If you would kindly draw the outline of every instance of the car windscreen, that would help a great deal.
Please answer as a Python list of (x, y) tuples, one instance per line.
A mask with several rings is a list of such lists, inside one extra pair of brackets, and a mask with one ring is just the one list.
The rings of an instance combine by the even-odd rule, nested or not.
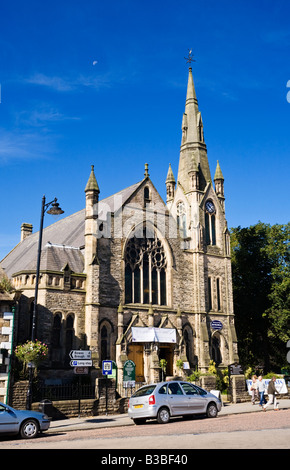
[(141, 388), (135, 392), (132, 396), (132, 398), (136, 397), (140, 397), (145, 396), (152, 394), (156, 387), (156, 385), (149, 385), (151, 386), (146, 386)]

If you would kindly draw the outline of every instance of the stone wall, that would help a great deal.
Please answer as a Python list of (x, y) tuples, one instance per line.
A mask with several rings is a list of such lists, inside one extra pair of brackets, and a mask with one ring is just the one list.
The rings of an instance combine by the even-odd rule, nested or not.
[[(102, 378), (96, 380), (96, 399), (80, 399), (80, 416), (86, 416), (103, 415), (107, 413), (110, 414), (123, 413), (127, 412), (128, 398), (121, 398), (117, 396), (114, 380), (107, 379), (107, 408), (106, 405), (106, 379)], [(77, 417), (79, 416), (79, 400), (61, 400), (63, 401), (53, 400), (51, 405), (47, 404), (47, 409), (43, 410), (53, 419), (63, 419)], [(11, 393), (11, 398), (9, 405), (17, 409), (25, 409), (28, 386), (28, 381), (19, 381), (14, 384)], [(32, 409), (39, 412), (40, 402), (34, 402), (32, 405)]]

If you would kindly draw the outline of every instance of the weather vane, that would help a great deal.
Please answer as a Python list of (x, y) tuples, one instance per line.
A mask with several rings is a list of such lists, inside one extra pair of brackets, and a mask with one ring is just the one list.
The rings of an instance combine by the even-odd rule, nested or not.
[(188, 57), (185, 57), (186, 63), (189, 63), (191, 67), (191, 64), (194, 60), (195, 63), (195, 59), (193, 59), (192, 49), (188, 49), (189, 52)]

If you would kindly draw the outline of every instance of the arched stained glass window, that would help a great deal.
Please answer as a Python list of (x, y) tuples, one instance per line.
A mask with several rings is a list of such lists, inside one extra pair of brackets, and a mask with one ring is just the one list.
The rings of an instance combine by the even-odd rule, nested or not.
[(166, 282), (166, 268), (167, 264), (166, 257), (161, 241), (152, 232), (152, 238), (146, 237), (146, 232), (144, 228), (143, 238), (132, 237), (128, 240), (125, 253), (125, 303), (135, 303), (163, 305), (167, 305)]

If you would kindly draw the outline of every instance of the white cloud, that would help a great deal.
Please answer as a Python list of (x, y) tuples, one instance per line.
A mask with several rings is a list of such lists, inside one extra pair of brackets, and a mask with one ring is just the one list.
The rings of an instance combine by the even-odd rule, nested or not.
[(94, 75), (79, 75), (76, 77), (66, 77), (50, 76), (39, 73), (37, 73), (32, 76), (24, 80), (27, 83), (40, 86), (44, 86), (52, 89), (59, 92), (68, 92), (76, 90), (82, 87), (89, 87), (97, 89), (110, 86), (110, 80), (106, 75), (97, 77)]
[(21, 160), (42, 159), (50, 157), (53, 152), (52, 144), (48, 137), (40, 134), (29, 132), (11, 132), (0, 128), (0, 163), (4, 163), (14, 160)]
[(28, 83), (36, 85), (45, 86), (51, 88), (52, 88), (57, 91), (70, 91), (74, 88), (72, 83), (60, 77), (54, 76), (51, 77), (43, 74), (38, 73), (25, 80)]
[(39, 109), (28, 110), (22, 111), (17, 114), (16, 122), (20, 125), (27, 125), (36, 127), (40, 127), (45, 126), (50, 123), (59, 122), (70, 120), (80, 120), (80, 117), (68, 116), (58, 111), (57, 109), (49, 107), (44, 104), (43, 106), (39, 106)]

